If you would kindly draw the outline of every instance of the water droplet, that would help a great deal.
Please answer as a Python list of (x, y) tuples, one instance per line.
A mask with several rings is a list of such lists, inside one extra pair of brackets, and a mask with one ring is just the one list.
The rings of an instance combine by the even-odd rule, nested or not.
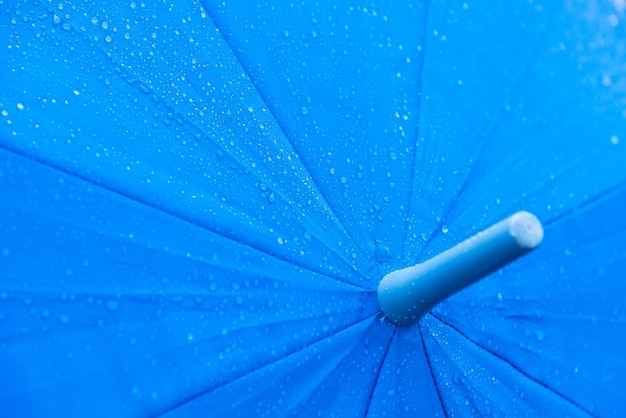
[(536, 337), (539, 341), (543, 341), (545, 338), (545, 334), (541, 331), (536, 331), (535, 335)]
[(70, 316), (67, 314), (64, 313), (59, 315), (59, 321), (61, 324), (65, 324), (69, 323), (70, 319)]
[(241, 305), (243, 302), (243, 298), (241, 296), (237, 296), (235, 300), (236, 304)]
[(444, 227), (443, 225), (441, 229), (442, 233), (444, 233), (445, 234), (449, 232), (449, 230), (444, 224)]
[(277, 236), (277, 242), (282, 245), (285, 242), (283, 238), (279, 236), (278, 238)]
[(0, 291), (0, 299), (4, 300), (8, 298), (8, 293), (6, 291), (2, 291), (1, 293)]
[(615, 145), (617, 145), (619, 143), (619, 139), (616, 135), (612, 135), (610, 139), (611, 143)]
[(307, 107), (302, 107), (300, 110), (302, 115), (306, 115), (308, 114), (308, 110)]
[(116, 311), (119, 307), (119, 303), (117, 301), (111, 300), (106, 302), (106, 309), (111, 312), (112, 312)]
[(453, 378), (453, 383), (458, 385), (462, 383), (462, 378), (459, 373), (454, 373)]

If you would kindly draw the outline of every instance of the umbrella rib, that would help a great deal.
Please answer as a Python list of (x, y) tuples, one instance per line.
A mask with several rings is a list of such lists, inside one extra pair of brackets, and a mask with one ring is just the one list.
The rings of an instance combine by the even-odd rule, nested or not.
[(368, 397), (368, 402), (365, 410), (364, 417), (369, 416), (369, 412), (376, 388), (379, 381), (382, 370), (389, 352), (390, 348), (398, 329), (398, 325), (395, 325), (386, 347), (382, 358), (378, 368), (376, 374), (370, 393)]
[(575, 407), (590, 416), (594, 416), (592, 413), (574, 400), (559, 392), (545, 383), (527, 373), (518, 366), (509, 360), (486, 347), (471, 338), (456, 327), (443, 319), (431, 311), (431, 315), (440, 322), (456, 332), (465, 339), (477, 347), (507, 364), (514, 370), (523, 376)]
[(307, 343), (304, 345), (300, 346), (278, 358), (247, 371), (226, 382), (216, 384), (197, 393), (189, 396), (171, 405), (154, 416), (165, 416), (172, 412), (181, 408), (188, 404), (197, 400), (223, 387), (231, 384), (237, 381), (274, 364), (277, 362), (296, 354), (326, 339), (334, 336), (358, 324), (365, 322), (379, 314), (375, 313), (348, 325), (344, 327), (339, 328), (333, 332), (318, 339)]
[[(422, 258), (436, 237), (438, 236), (442, 226), (449, 222), (450, 214), (455, 207), (459, 197), (466, 191), (477, 165), (475, 162), (479, 160), (489, 141), (491, 134), (497, 130), (501, 123), (505, 114), (505, 107), (502, 107), (494, 120), (485, 127), (486, 131), (484, 135), (484, 139), (478, 147), (473, 159), (474, 163), (470, 166), (461, 186), (456, 196), (457, 198), (451, 201), (445, 210), (444, 214), (437, 223), (433, 233), (428, 238), (424, 244), (419, 254), (418, 259)], [(520, 75), (515, 87), (511, 92), (511, 96), (515, 92), (521, 91), (525, 80), (532, 74), (530, 64), (531, 60), (527, 60)], [(539, 50), (537, 47), (531, 56), (538, 54)]]
[(435, 377), (434, 369), (433, 369), (429, 353), (425, 344), (424, 336), (423, 335), (422, 326), (420, 322), (417, 323), (420, 336), (421, 343), (423, 348), (427, 364), (438, 398), (443, 412), (446, 418), (448, 417), (448, 413), (445, 405), (443, 399), (439, 386)]
[(626, 179), (625, 179), (618, 183), (584, 201), (578, 205), (545, 222), (544, 225), (551, 226), (565, 220), (566, 219), (580, 211), (591, 207), (602, 202), (605, 198), (609, 198), (616, 194), (623, 192), (626, 187)]
[(33, 155), (28, 154), (5, 144), (0, 144), (0, 148), (19, 156), (33, 161), (58, 171), (73, 178), (80, 180), (98, 187), (113, 194), (127, 199), (135, 203), (160, 212), (167, 215), (225, 239), (254, 250), (273, 258), (296, 266), (305, 270), (354, 287), (370, 292), (373, 290), (357, 283), (353, 283), (345, 280), (337, 276), (330, 276), (322, 272), (316, 271), (304, 266), (295, 264), (290, 260), (285, 259), (255, 247), (247, 243), (233, 239), (233, 238), (218, 231), (213, 230), (192, 220), (185, 217), (181, 216), (174, 211), (169, 210), (165, 207), (152, 205), (129, 194), (123, 191), (110, 188), (106, 184), (92, 180), (87, 177), (74, 172), (58, 164), (52, 163)]
[[(575, 214), (580, 210), (582, 210), (597, 203), (596, 201), (620, 192), (620, 188), (626, 183), (626, 179), (622, 179), (621, 181), (608, 187), (608, 188), (590, 198), (585, 198), (583, 202), (579, 202), (578, 206), (570, 207), (565, 211), (556, 215), (556, 216), (543, 222), (545, 226), (561, 222), (563, 219)], [(586, 159), (594, 157), (602, 160), (603, 154), (597, 150), (592, 150), (590, 155), (588, 152), (585, 156), (572, 161), (557, 175), (567, 177), (569, 173), (580, 169), (580, 163)], [(510, 211), (512, 207), (517, 207), (524, 197), (519, 197), (511, 201), (507, 209), (502, 212), (501, 216), (505, 216), (506, 212)], [(531, 193), (537, 193), (544, 189), (548, 189), (554, 187), (549, 183), (544, 183), (543, 185), (534, 189)]]
[(417, 78), (417, 95), (416, 112), (417, 122), (415, 134), (415, 139), (412, 156), (410, 174), (412, 176), (408, 192), (408, 200), (404, 225), (403, 250), (403, 255), (406, 255), (406, 247), (410, 216), (412, 209), (412, 199), (415, 181), (416, 181), (415, 171), (417, 159), (417, 145), (419, 140), (420, 130), (420, 117), (422, 102), (423, 80), (424, 69), (426, 50), (426, 45), (428, 30), (428, 18), (430, 1), (424, 2), (424, 12), (422, 18), (422, 27), (424, 28), (420, 42), (422, 48), (421, 52)]
[[(318, 186), (309, 168), (296, 151), (290, 136), (285, 127), (281, 122), (278, 117), (274, 106), (268, 101), (266, 96), (251, 75), (233, 44), (221, 29), (217, 22), (217, 20), (211, 11), (211, 8), (207, 6), (205, 0), (201, 0), (201, 4), (215, 26), (219, 30), (219, 34), (230, 49), (234, 57), (244, 73), (269, 111), (281, 132), (290, 145), (295, 154), (306, 171), (308, 177), (312, 180), (316, 187), (316, 191), (321, 197), (325, 206), (340, 227), (342, 231), (349, 239), (356, 249), (360, 252), (362, 257), (368, 259), (367, 253), (358, 245), (358, 241), (346, 230), (343, 224), (329, 203), (327, 199)], [(359, 272), (363, 277), (368, 278), (365, 274)]]
[(210, 7), (207, 6), (205, 0), (201, 0), (202, 6), (213, 23), (218, 30), (221, 37), (232, 52), (233, 56), (249, 81), (256, 91), (258, 95), (272, 115), (274, 120), (285, 138), (290, 139), (285, 128), (276, 115), (272, 105), (267, 100), (266, 96), (264, 95), (245, 65), (239, 54), (229, 38), (225, 36), (225, 32), (220, 27), (217, 22), (217, 20), (212, 12)]

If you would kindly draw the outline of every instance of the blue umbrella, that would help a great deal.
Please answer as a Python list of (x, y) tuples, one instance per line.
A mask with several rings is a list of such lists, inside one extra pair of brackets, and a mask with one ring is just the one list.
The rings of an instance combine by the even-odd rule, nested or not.
[[(1, 16), (0, 104), (0, 410), (3, 416), (409, 416), (526, 415), (553, 416), (615, 416), (626, 407), (625, 313), (626, 221), (622, 213), (626, 201), (623, 2), (426, 2), (254, 4), (247, 2), (21, 2), (2, 5)], [(397, 282), (380, 281), (392, 277), (410, 283), (386, 301)], [(448, 294), (491, 272), (487, 277), (454, 295)], [(523, 217), (521, 240), (516, 234), (519, 216)], [(412, 294), (426, 278), (434, 283)], [(537, 250), (504, 267), (539, 243)], [(423, 275), (435, 263), (434, 276)]]

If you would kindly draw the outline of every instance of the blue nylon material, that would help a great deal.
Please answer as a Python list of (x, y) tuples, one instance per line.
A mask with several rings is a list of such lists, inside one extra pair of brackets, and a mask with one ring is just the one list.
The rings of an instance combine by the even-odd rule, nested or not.
[[(13, 2), (0, 7), (0, 35), (7, 41), (0, 54), (0, 369), (0, 416), (305, 416), (452, 416), (491, 415), (540, 416), (615, 415), (626, 408), (625, 290), (626, 124), (623, 113), (623, 12), (617, 3), (440, 1), (356, 5), (347, 2), (269, 4), (238, 2)], [(546, 228), (540, 249), (443, 302), (414, 327), (398, 330), (380, 316), (375, 290), (384, 273), (425, 260), (520, 209), (536, 213)]]

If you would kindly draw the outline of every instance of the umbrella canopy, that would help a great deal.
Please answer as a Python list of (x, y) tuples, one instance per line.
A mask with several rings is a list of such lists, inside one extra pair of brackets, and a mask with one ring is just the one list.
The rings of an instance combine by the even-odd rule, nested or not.
[[(612, 416), (625, 408), (626, 348), (625, 251), (626, 157), (623, 2), (447, 1), (354, 3), (341, 1), (289, 3), (95, 1), (22, 2), (4, 4), (0, 14), (2, 39), (0, 92), (0, 410), (3, 416), (265, 416), (298, 415), (345, 416), (481, 415)], [(390, 272), (422, 262), (522, 208), (534, 212), (544, 225), (545, 238), (538, 250), (439, 304), (414, 325), (402, 328), (384, 317), (377, 301), (378, 283)]]

